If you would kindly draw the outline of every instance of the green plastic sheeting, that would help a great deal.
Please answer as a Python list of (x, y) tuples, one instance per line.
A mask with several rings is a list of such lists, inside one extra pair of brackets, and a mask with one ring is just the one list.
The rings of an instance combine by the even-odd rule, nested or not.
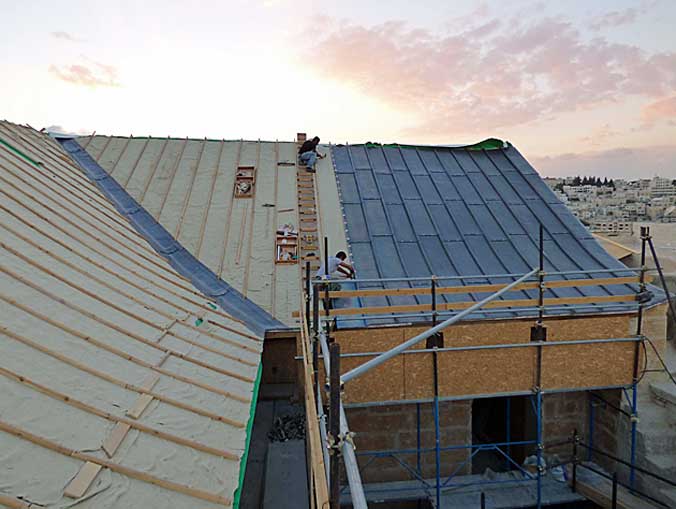
[(1, 138), (0, 139), (0, 144), (4, 145), (17, 154), (31, 163), (36, 166), (40, 166), (40, 163), (9, 143)]
[(249, 418), (247, 425), (245, 449), (240, 462), (240, 466), (238, 487), (235, 492), (233, 504), (233, 509), (239, 509), (240, 502), (243, 486), (251, 440), (252, 432), (256, 410), (259, 390), (262, 374), (262, 361), (259, 366), (254, 386)]

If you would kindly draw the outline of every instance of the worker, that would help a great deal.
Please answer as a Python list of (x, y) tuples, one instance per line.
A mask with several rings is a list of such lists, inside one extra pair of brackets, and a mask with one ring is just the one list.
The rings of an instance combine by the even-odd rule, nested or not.
[(317, 158), (323, 159), (326, 155), (317, 152), (317, 147), (321, 138), (316, 136), (310, 140), (305, 141), (299, 150), (299, 161), (307, 166), (307, 171), (313, 173), (315, 172), (315, 165)]
[(355, 272), (353, 266), (345, 261), (347, 259), (347, 255), (344, 251), (340, 251), (333, 257), (328, 257), (328, 272), (326, 271), (324, 262), (320, 267), (317, 272), (315, 277), (319, 279), (337, 279), (354, 278)]
[[(333, 257), (328, 257), (328, 275), (323, 262), (315, 276), (316, 279), (329, 280), (344, 279), (349, 278), (353, 279), (355, 276), (355, 271), (352, 265), (346, 262), (347, 255), (344, 251), (340, 251)], [(319, 292), (332, 291), (340, 291), (342, 286), (338, 283), (334, 283), (328, 282), (323, 284), (315, 286), (315, 290)], [(333, 306), (330, 298), (327, 302), (325, 299), (324, 305), (327, 310), (333, 307)]]

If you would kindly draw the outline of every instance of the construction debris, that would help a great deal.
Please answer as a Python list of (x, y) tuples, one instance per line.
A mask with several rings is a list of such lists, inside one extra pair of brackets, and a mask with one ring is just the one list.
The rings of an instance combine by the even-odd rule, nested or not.
[(297, 413), (298, 414), (286, 415), (277, 417), (274, 422), (271, 430), (268, 434), (268, 437), (271, 442), (285, 442), (289, 440), (305, 440), (305, 418), (303, 414)]

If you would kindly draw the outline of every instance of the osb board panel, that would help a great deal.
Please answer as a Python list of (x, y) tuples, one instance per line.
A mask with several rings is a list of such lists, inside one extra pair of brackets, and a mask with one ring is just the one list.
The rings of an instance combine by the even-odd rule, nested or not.
[[(548, 340), (579, 340), (617, 338), (628, 337), (631, 315), (610, 315), (584, 318), (545, 318), (545, 324), (548, 330)], [(530, 337), (530, 329), (534, 324), (534, 319), (516, 320), (469, 322), (450, 326), (443, 331), (445, 339), (455, 339), (468, 341), (458, 343), (453, 346), (462, 346), (476, 343), (479, 339), (482, 344), (500, 344), (508, 342), (527, 342)], [(427, 327), (408, 327), (403, 329), (405, 340), (425, 331)]]
[[(376, 352), (382, 352), (390, 349), (402, 343), (405, 337), (404, 334), (409, 329), (398, 327), (388, 327), (379, 329), (362, 329), (346, 331), (337, 331), (333, 334), (336, 341), (341, 345), (341, 353)], [(413, 336), (405, 336), (407, 338)], [(420, 347), (424, 347), (424, 343)]]
[(405, 399), (417, 399), (430, 398), (434, 396), (433, 385), (433, 358), (431, 354), (410, 354), (403, 355), (404, 361), (404, 385)]
[[(349, 403), (376, 401), (396, 401), (405, 399), (404, 386), (404, 361), (402, 355), (393, 358), (377, 368), (362, 375), (357, 379), (346, 384), (344, 391), (344, 402)], [(341, 374), (351, 370), (370, 358), (352, 357), (341, 358)]]
[[(443, 397), (531, 390), (535, 383), (536, 348), (532, 347), (439, 353), (439, 392)], [(543, 388), (569, 388), (621, 385), (630, 382), (633, 365), (633, 343), (574, 345), (549, 346), (543, 348)], [(433, 395), (433, 365), (432, 354), (403, 354), (375, 369), (345, 388), (346, 399), (349, 403), (429, 398)], [(524, 343), (529, 342), (533, 320), (506, 320), (462, 323), (444, 330), (444, 347), (450, 347)], [(548, 341), (556, 341), (622, 338), (629, 336), (630, 315), (580, 318), (547, 319)], [(335, 339), (341, 344), (341, 353), (372, 352), (383, 352), (424, 331), (426, 327), (388, 327), (335, 332)], [(343, 358), (341, 372), (345, 372), (369, 360), (371, 356)], [(418, 349), (426, 348), (424, 340), (413, 348)]]
[(530, 390), (534, 384), (535, 348), (524, 347), (496, 350), (444, 352), (439, 355), (440, 374), (439, 379), (439, 388), (441, 396), (451, 396), (505, 392), (523, 391)]
[(635, 343), (628, 343), (611, 343), (580, 345), (566, 345), (543, 348), (542, 365), (542, 385), (544, 389), (595, 387), (630, 384), (632, 380), (635, 347)]

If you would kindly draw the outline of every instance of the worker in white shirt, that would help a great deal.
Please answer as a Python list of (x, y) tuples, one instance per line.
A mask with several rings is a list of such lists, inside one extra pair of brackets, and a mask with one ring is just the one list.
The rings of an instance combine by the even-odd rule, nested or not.
[[(340, 251), (334, 256), (328, 258), (328, 276), (325, 266), (324, 261), (316, 273), (314, 278), (323, 280), (355, 278), (355, 271), (352, 265), (346, 262), (347, 255), (344, 251)], [(330, 283), (315, 286), (315, 289), (320, 292), (326, 291), (328, 286), (328, 291), (338, 291), (342, 288), (340, 284)], [(325, 302), (325, 306), (332, 307), (330, 302)]]
[(355, 272), (353, 267), (345, 261), (347, 259), (347, 255), (344, 251), (340, 251), (334, 256), (328, 258), (328, 278), (324, 263), (324, 261), (318, 270), (315, 277), (319, 279), (335, 279), (354, 278)]

